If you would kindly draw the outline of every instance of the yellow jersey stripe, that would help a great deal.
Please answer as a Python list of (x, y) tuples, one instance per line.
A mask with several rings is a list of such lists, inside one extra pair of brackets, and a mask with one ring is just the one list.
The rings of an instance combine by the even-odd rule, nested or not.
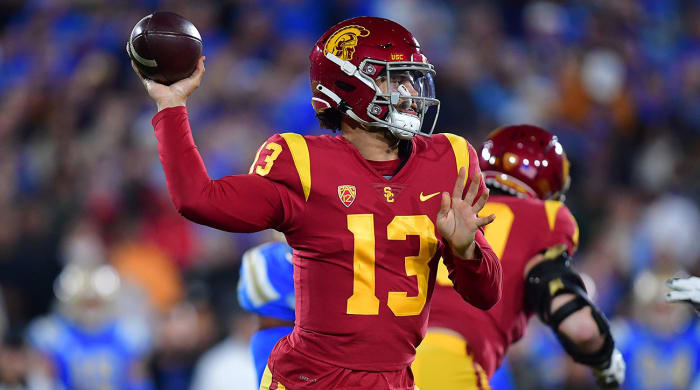
[(556, 222), (557, 215), (559, 210), (563, 205), (560, 201), (550, 200), (546, 200), (544, 205), (550, 229), (550, 230), (554, 230)]
[(491, 390), (487, 375), (486, 374), (484, 369), (476, 362), (474, 362), (475, 368), (476, 366), (478, 381), (479, 379), (480, 384), (479, 388), (482, 390)]
[(270, 370), (268, 366), (266, 365), (262, 378), (260, 386), (260, 390), (269, 390), (272, 383), (272, 375)]
[(311, 184), (310, 167), (310, 160), (308, 146), (304, 137), (299, 134), (293, 133), (283, 133), (281, 135), (285, 140), (289, 148), (302, 185), (305, 197), (307, 201), (310, 193)]
[(280, 382), (278, 382), (277, 385), (277, 389), (280, 390), (286, 390), (286, 387)]
[(449, 278), (449, 272), (444, 262), (442, 257), (439, 258), (438, 268), (436, 278), (436, 284), (443, 286), (453, 286), (452, 282)]
[(578, 247), (579, 241), (579, 229), (578, 225), (576, 221), (574, 221), (575, 225), (575, 228), (574, 233), (572, 239), (575, 247)]
[(456, 167), (458, 175), (461, 167), (465, 167), (467, 174), (465, 177), (465, 186), (467, 181), (469, 169), (469, 152), (467, 140), (462, 137), (454, 134), (447, 133), (443, 133), (444, 136), (446, 136), (450, 143), (454, 152), (456, 160)]

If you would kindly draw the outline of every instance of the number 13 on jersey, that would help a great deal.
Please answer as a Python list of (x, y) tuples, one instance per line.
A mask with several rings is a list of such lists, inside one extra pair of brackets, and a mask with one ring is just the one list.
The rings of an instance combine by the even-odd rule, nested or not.
[[(419, 315), (422, 311), (427, 300), (428, 280), (430, 271), (429, 263), (437, 250), (437, 241), (433, 222), (425, 215), (416, 215), (412, 216), (396, 216), (387, 227), (387, 239), (405, 241), (408, 235), (417, 235), (420, 239), (420, 246), (419, 253), (415, 256), (409, 256), (405, 258), (405, 271), (407, 276), (416, 276), (418, 295), (409, 297), (407, 292), (390, 291), (388, 295), (387, 304), (396, 316), (408, 316)], [(353, 293), (347, 301), (347, 314), (362, 315), (378, 315), (380, 302), (375, 293), (376, 282), (375, 277), (375, 247), (374, 214), (352, 214), (347, 216), (347, 227), (354, 237), (353, 266)]]

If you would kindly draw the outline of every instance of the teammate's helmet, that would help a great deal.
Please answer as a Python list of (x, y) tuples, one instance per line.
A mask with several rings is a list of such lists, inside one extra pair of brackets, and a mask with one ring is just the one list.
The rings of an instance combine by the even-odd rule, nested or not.
[(480, 167), (484, 175), (486, 184), (505, 191), (517, 196), (524, 197), (528, 196), (545, 200), (552, 199), (561, 200), (570, 184), (569, 163), (562, 146), (554, 135), (539, 127), (529, 125), (503, 126), (491, 133), (483, 145), (480, 155)]
[[(433, 76), (435, 72), (433, 67), (422, 53), (419, 43), (411, 33), (399, 24), (386, 19), (374, 17), (356, 17), (342, 22), (330, 28), (316, 43), (310, 55), (310, 78), (313, 94), (312, 105), (317, 113), (330, 108), (336, 109), (363, 125), (386, 128), (401, 139), (408, 139), (417, 134), (429, 136), (433, 131), (439, 110), (439, 102), (434, 96)], [(387, 82), (388, 90), (383, 92), (376, 83), (383, 76)], [(391, 83), (397, 75), (404, 78), (394, 89)], [(397, 106), (407, 102), (413, 108), (401, 110)], [(407, 83), (416, 91), (410, 91), (403, 83)]]

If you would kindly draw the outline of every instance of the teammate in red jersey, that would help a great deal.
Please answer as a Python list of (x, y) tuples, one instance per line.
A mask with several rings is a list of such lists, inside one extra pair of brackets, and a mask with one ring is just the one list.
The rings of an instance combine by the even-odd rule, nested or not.
[(153, 122), (169, 190), (178, 211), (193, 221), (229, 231), (250, 232), (271, 228), (284, 232), (293, 252), (296, 310), (295, 330), (277, 344), (271, 355), (260, 389), (310, 388), (414, 389), (413, 377), (409, 366), (427, 327), (427, 315), (439, 258), (443, 256), (456, 290), (469, 303), (484, 310), (494, 305), (500, 297), (502, 272), (499, 261), (479, 230), (495, 218), (476, 215), (488, 198), (475, 151), (464, 138), (449, 134), (431, 135), (437, 115), (430, 121), (426, 119), (439, 103), (433, 96), (432, 76), (434, 72), (413, 35), (397, 23), (384, 19), (362, 16), (339, 23), (321, 37), (311, 52), (312, 103), (323, 126), (342, 132), (337, 136), (303, 136), (293, 133), (276, 134), (261, 146), (249, 173), (211, 181), (192, 139), (185, 106), (187, 96), (198, 87), (205, 69), (201, 60), (194, 75), (169, 87), (145, 79), (143, 84), (160, 109)]
[(618, 387), (624, 379), (624, 361), (614, 345), (606, 319), (589, 300), (581, 279), (570, 267), (570, 257), (577, 247), (579, 232), (575, 220), (561, 200), (569, 185), (569, 164), (561, 144), (549, 132), (534, 126), (522, 125), (501, 128), (491, 134), (481, 150), (480, 163), (492, 195), (482, 212), (497, 214), (497, 220), (485, 228), (485, 236), (502, 262), (504, 283), (503, 298), (491, 310), (483, 311), (464, 304), (452, 290), (450, 280), (439, 270), (431, 309), (427, 336), (419, 348), (413, 368), (420, 390), (451, 389), (489, 389), (488, 380), (500, 364), (509, 346), (522, 337), (530, 317), (534, 313), (553, 329), (565, 349), (576, 361), (592, 367), (600, 385), (607, 387)]

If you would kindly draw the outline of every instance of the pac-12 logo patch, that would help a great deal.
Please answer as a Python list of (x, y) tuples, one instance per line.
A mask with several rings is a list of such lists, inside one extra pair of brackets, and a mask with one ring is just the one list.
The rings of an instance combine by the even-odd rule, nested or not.
[(370, 35), (370, 31), (364, 27), (359, 25), (349, 25), (340, 29), (331, 35), (327, 40), (324, 46), (324, 54), (331, 53), (343, 60), (352, 60), (355, 50), (355, 48), (358, 44), (358, 37), (365, 37)]
[(356, 187), (352, 185), (339, 185), (338, 188), (338, 195), (341, 202), (348, 208), (354, 201), (356, 197)]

